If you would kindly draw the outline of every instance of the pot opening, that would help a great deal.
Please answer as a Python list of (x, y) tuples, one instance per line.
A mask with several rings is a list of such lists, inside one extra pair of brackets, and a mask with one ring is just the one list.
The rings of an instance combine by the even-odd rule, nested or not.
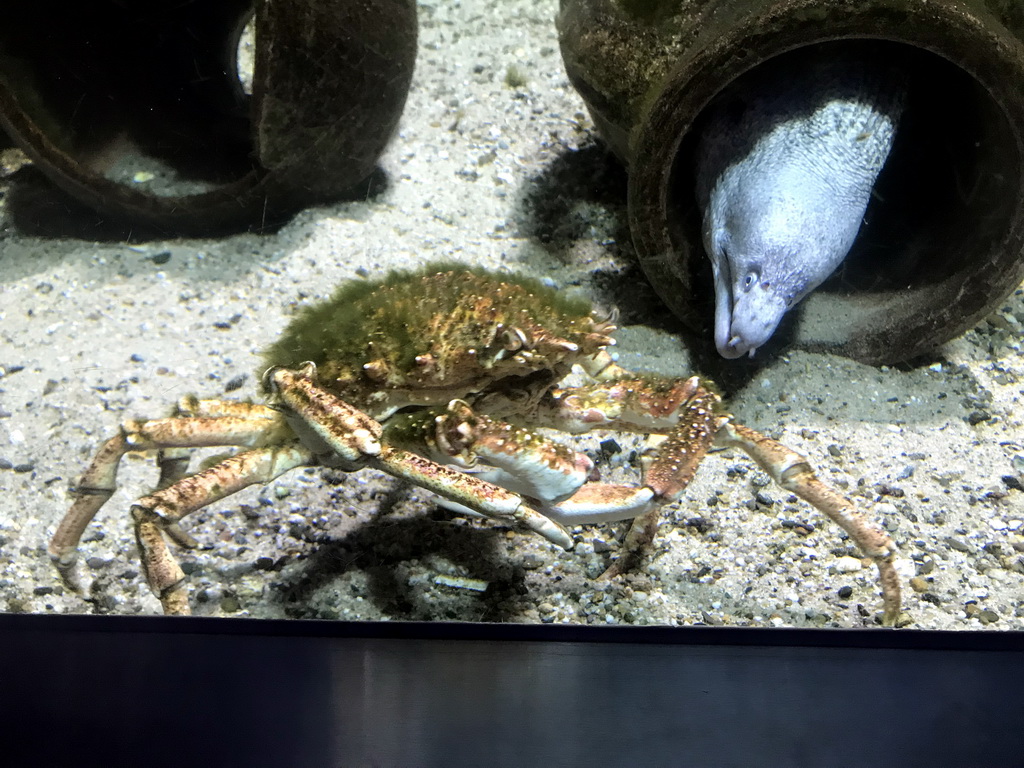
[(204, 192), (240, 178), (251, 171), (253, 147), (248, 102), (235, 67), (241, 26), (252, 14), (252, 0), (233, 0), (212, 4), (180, 3), (173, 7), (126, 9), (120, 3), (98, 9), (87, 3), (78, 7), (46, 0), (19, 6), (0, 28), (0, 90), (7, 90), (20, 116), (13, 127), (50, 159), (68, 156), (83, 164), (87, 172), (150, 195), (174, 197)]
[[(803, 304), (822, 307), (831, 299), (842, 299), (844, 330), (812, 329), (811, 335), (844, 343), (852, 327), (870, 315), (898, 304), (959, 301), (956, 291), (981, 269), (1011, 272), (1020, 249), (1021, 229), (1018, 223), (1021, 191), (1020, 135), (996, 99), (972, 75), (941, 56), (907, 44), (874, 39), (829, 41), (783, 53), (742, 74), (735, 82), (765, 75), (765, 69), (790, 67), (802, 57), (819, 55), (830, 46), (845, 46), (873, 59), (885, 57), (906, 72), (906, 101), (890, 156), (879, 176), (856, 241), (842, 265)], [(710, 262), (704, 253), (701, 234), (702, 216), (695, 195), (695, 156), (697, 140), (708, 118), (705, 108), (682, 140), (669, 183), (668, 224), (676, 251), (687, 260), (693, 285), (706, 286), (711, 284)], [(815, 310), (804, 306), (802, 325), (815, 324)], [(835, 302), (823, 312), (835, 325)], [(694, 292), (710, 300), (714, 292), (701, 289)], [(697, 308), (703, 317), (710, 317), (706, 306)], [(963, 312), (978, 312), (973, 304)]]

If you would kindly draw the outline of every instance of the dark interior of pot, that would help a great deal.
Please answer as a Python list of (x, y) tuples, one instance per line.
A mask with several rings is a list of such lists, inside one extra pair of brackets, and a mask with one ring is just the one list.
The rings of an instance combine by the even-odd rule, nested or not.
[[(934, 53), (901, 43), (865, 39), (821, 43), (791, 51), (757, 65), (757, 77), (763, 76), (763, 69), (793, 65), (793, 59), (821, 53), (822, 46), (863, 46), (863, 56), (891, 58), (906, 73), (907, 99), (891, 154), (878, 179), (857, 240), (841, 267), (813, 293), (780, 329), (780, 342), (793, 341), (808, 347), (831, 348), (869, 361), (892, 358), (887, 350), (864, 351), (865, 338), (875, 336), (871, 344), (891, 345), (892, 325), (904, 317), (943, 316), (941, 322), (950, 332), (943, 339), (940, 327), (922, 328), (938, 344), (972, 324), (990, 303), (999, 301), (1019, 280), (1021, 172), (1020, 135), (999, 103), (970, 73)], [(671, 238), (688, 262), (695, 286), (711, 285), (710, 261), (703, 254), (700, 211), (694, 192), (696, 137), (701, 135), (706, 109), (683, 140), (672, 172), (668, 217)], [(707, 306), (698, 308), (702, 317), (711, 317), (713, 291), (697, 290), (695, 295), (708, 297)], [(864, 337), (848, 348), (855, 333)], [(992, 290), (1003, 290), (1002, 296), (991, 297)], [(979, 272), (993, 272), (979, 282)], [(913, 354), (920, 345), (906, 347)], [(751, 78), (753, 69), (739, 78)]]
[(79, 162), (99, 176), (134, 187), (146, 194), (179, 196), (198, 193), (239, 178), (252, 170), (252, 134), (248, 100), (237, 70), (239, 36), (246, 20), (252, 16), (252, 0), (230, 0), (216, 3), (142, 2), (69, 3), (40, 0), (11, 7), (0, 26), (0, 83), (15, 103), (3, 111), (22, 115), (14, 129), (40, 147), (44, 143)]

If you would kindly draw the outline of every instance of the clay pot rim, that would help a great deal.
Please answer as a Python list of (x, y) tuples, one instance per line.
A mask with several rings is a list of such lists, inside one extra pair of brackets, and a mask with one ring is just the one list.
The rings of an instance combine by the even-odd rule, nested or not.
[[(1013, 85), (1024, 82), (1024, 49), (1009, 33), (1000, 34), (998, 24), (982, 25), (985, 20), (963, 14), (956, 4), (907, 6), (891, 1), (836, 6), (830, 13), (827, 30), (814, 31), (806, 11), (820, 4), (807, 0), (789, 5), (784, 12), (753, 14), (731, 28), (727, 39), (708, 28), (687, 48), (664, 81), (664, 89), (646, 105), (630, 140), (631, 163), (628, 186), (629, 222), (638, 253), (660, 294), (686, 324), (698, 330), (705, 318), (688, 303), (666, 295), (669, 285), (685, 296), (692, 296), (697, 287), (690, 284), (685, 248), (675, 243), (663, 215), (670, 207), (675, 160), (685, 139), (711, 100), (736, 78), (776, 57), (800, 49), (842, 40), (876, 41), (904, 45), (935, 55), (961, 70), (985, 92), (1001, 114), (1016, 146), (1016, 157), (1006, 159), (1019, 184), (1024, 183), (1024, 98)], [(794, 345), (812, 349), (828, 349), (868, 363), (890, 363), (922, 353), (973, 326), (988, 312), (986, 308), (967, 307), (960, 318), (950, 314), (944, 321), (953, 325), (918, 333), (919, 338), (898, 346), (883, 340), (851, 338), (839, 344), (821, 344), (796, 337)], [(1017, 207), (998, 248), (1019, 253), (1024, 249), (1024, 211)], [(1004, 295), (1024, 278), (1024, 259), (1018, 259), (1015, 270), (1003, 264)], [(894, 34), (879, 29), (879, 14), (887, 11), (904, 17)], [(1003, 50), (1000, 56), (956, 56), (991, 49), (993, 45)], [(919, 314), (926, 309), (921, 301), (909, 300)]]

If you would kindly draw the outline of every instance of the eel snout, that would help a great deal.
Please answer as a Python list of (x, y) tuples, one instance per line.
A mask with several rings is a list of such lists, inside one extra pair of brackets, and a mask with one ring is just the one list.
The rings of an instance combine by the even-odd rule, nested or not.
[(727, 260), (722, 258), (720, 268), (715, 268), (715, 343), (720, 356), (729, 359), (734, 359), (747, 355), (753, 357), (756, 350), (770, 339), (792, 302), (773, 286), (770, 280), (761, 279), (756, 270), (734, 278)]

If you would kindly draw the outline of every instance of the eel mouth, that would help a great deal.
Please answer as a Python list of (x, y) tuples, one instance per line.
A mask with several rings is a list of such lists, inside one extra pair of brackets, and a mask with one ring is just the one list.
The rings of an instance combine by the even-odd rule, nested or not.
[[(722, 357), (728, 359), (736, 359), (748, 352), (748, 348), (741, 347), (742, 339), (732, 333), (733, 301), (731, 270), (727, 259), (712, 259), (713, 274), (715, 290), (715, 324), (714, 333), (716, 348)], [(753, 355), (753, 350), (749, 350), (749, 354)]]
[(756, 283), (748, 289), (737, 290), (729, 264), (714, 267), (716, 300), (715, 307), (715, 343), (719, 354), (725, 359), (736, 359), (746, 355), (753, 357), (756, 351), (771, 338), (788, 308), (787, 302), (764, 284)]

